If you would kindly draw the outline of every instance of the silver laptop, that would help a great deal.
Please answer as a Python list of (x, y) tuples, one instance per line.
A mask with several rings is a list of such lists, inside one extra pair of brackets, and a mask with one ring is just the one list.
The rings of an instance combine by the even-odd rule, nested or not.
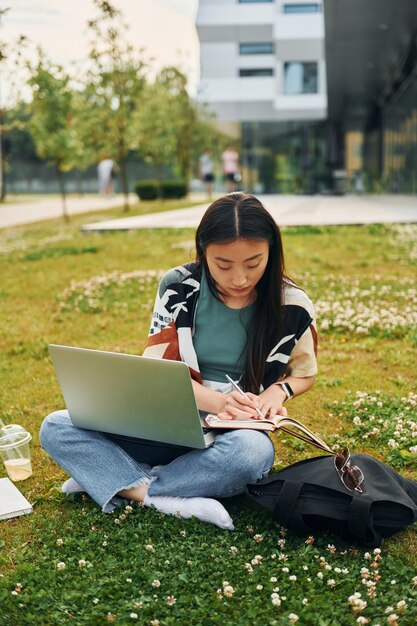
[(144, 357), (133, 355), (50, 344), (49, 349), (72, 423), (81, 428), (189, 447), (204, 449), (214, 442), (214, 434), (204, 427), (195, 401), (188, 365), (182, 362)]

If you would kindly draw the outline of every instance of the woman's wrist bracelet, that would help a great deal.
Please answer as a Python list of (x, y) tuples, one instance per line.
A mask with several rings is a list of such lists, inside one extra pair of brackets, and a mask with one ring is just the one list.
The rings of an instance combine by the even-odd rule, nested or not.
[(289, 400), (294, 397), (294, 392), (289, 383), (281, 381), (283, 382), (280, 382), (274, 383), (282, 388), (286, 396), (286, 398), (284, 402)]

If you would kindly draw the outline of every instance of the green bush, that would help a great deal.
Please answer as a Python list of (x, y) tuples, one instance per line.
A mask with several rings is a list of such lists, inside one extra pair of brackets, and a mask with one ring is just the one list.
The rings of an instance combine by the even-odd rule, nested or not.
[(160, 197), (167, 199), (177, 199), (185, 197), (187, 194), (187, 184), (182, 181), (173, 180), (159, 181), (155, 179), (145, 180), (137, 181), (134, 188), (136, 193), (141, 200), (154, 200)]
[(185, 197), (187, 194), (187, 185), (184, 181), (168, 180), (166, 181), (162, 181), (161, 187), (162, 195), (164, 199), (177, 199)]
[(134, 188), (135, 192), (141, 200), (154, 200), (158, 198), (159, 194), (159, 188), (158, 181), (154, 180), (142, 180), (136, 182)]

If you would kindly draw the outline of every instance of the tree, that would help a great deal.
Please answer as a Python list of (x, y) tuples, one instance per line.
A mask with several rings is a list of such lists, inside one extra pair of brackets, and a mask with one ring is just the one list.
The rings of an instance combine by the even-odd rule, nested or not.
[(171, 123), (176, 139), (176, 158), (180, 177), (185, 181), (189, 178), (191, 162), (190, 156), (193, 137), (197, 121), (197, 110), (187, 91), (187, 78), (177, 67), (171, 66), (163, 69), (157, 77), (157, 82), (165, 89), (168, 99), (171, 116)]
[(127, 160), (129, 151), (137, 147), (137, 139), (134, 132), (132, 120), (140, 104), (140, 99), (145, 83), (145, 64), (142, 50), (136, 52), (126, 40), (127, 25), (123, 22), (121, 13), (105, 0), (93, 0), (99, 12), (98, 17), (88, 23), (91, 40), (89, 59), (90, 67), (78, 99), (77, 128), (90, 159), (94, 158), (96, 162), (105, 156), (112, 158), (116, 161), (119, 169), (122, 190), (125, 197), (125, 210), (129, 209), (128, 196), (129, 190), (127, 172)]
[(135, 133), (139, 144), (138, 152), (141, 157), (155, 165), (158, 181), (163, 182), (163, 165), (175, 165), (177, 154), (177, 130), (173, 98), (167, 91), (164, 85), (156, 81), (146, 87), (143, 94), (141, 106), (138, 110), (134, 120)]
[(37, 152), (40, 158), (44, 159), (55, 168), (62, 198), (63, 216), (65, 220), (69, 222), (69, 216), (67, 211), (64, 172), (72, 169), (76, 150), (76, 137), (73, 124), (73, 92), (70, 85), (70, 78), (60, 66), (54, 65), (47, 60), (40, 50), (37, 64), (29, 66), (31, 74), (29, 81), (32, 91), (32, 113), (29, 123), (29, 130), (34, 140)]
[[(13, 100), (13, 95), (15, 95), (13, 105), (18, 98), (18, 94), (14, 94), (16, 85), (15, 81), (15, 77), (19, 75), (23, 60), (22, 56), (27, 42), (26, 36), (21, 35), (13, 42), (7, 44), (3, 41), (0, 41), (0, 64), (3, 74), (6, 63), (8, 65), (8, 69), (6, 78), (9, 91), (8, 98)], [(2, 101), (0, 104), (0, 201), (3, 202), (6, 196), (6, 185), (7, 163), (3, 146), (4, 142), (4, 137), (11, 131), (17, 128), (22, 128), (21, 120), (15, 119), (13, 114), (8, 114), (7, 109), (13, 107), (5, 105)], [(2, 24), (3, 17), (8, 13), (9, 8), (0, 9), (0, 27)]]
[(178, 68), (171, 66), (162, 69), (153, 83), (148, 85), (144, 91), (141, 106), (138, 110), (135, 117), (135, 129), (139, 144), (138, 153), (144, 158), (155, 164), (158, 178), (162, 179), (164, 165), (170, 165), (182, 181), (187, 181), (190, 177), (192, 165), (198, 158), (205, 147), (211, 147), (215, 152), (224, 137), (215, 129), (212, 117), (202, 109), (198, 109), (195, 103), (190, 97), (187, 91), (187, 78)]

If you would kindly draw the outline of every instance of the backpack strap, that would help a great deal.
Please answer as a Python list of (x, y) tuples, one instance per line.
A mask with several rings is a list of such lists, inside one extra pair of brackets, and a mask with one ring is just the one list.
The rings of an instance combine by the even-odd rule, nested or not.
[(374, 533), (372, 526), (372, 514), (371, 512), (372, 500), (359, 495), (354, 495), (351, 502), (349, 518), (349, 530), (355, 538), (365, 540), (369, 540), (369, 532)]
[[(273, 513), (273, 518), (282, 526), (286, 528), (290, 527), (297, 532), (304, 533), (309, 531), (308, 527), (303, 523), (301, 514), (302, 508), (298, 507), (298, 512), (296, 512), (296, 506), (304, 483), (288, 481), (284, 481), (281, 489), (277, 498)], [(298, 513), (297, 514), (293, 516), (294, 513)]]

